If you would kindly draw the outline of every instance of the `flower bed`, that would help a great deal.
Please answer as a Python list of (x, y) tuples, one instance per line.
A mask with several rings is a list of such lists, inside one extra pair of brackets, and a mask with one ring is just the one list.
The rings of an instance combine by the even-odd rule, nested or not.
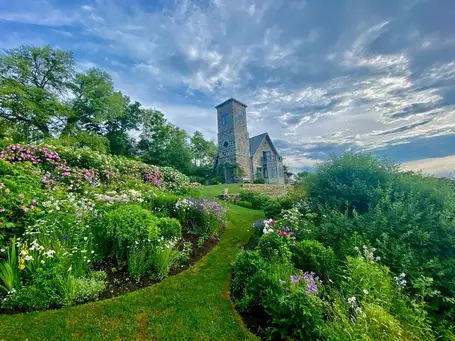
[(255, 233), (247, 251), (241, 251), (233, 265), (233, 278), (231, 284), (231, 292), (234, 303), (252, 332), (269, 339), (284, 340), (321, 339), (328, 340), (337, 339), (341, 340), (360, 339), (365, 336), (379, 340), (433, 340), (433, 335), (429, 326), (422, 303), (405, 292), (406, 282), (404, 273), (394, 277), (375, 254), (376, 249), (365, 245), (353, 249), (352, 255), (346, 257), (345, 261), (338, 261), (332, 249), (313, 239), (315, 226), (314, 215), (292, 209), (283, 212), (277, 220), (270, 219), (257, 222), (253, 225)]
[[(223, 223), (223, 209), (217, 202), (203, 199), (183, 198), (169, 192), (183, 193), (188, 190), (190, 185), (185, 176), (172, 169), (166, 168), (160, 169), (132, 160), (104, 156), (93, 152), (64, 150), (58, 153), (45, 146), (13, 145), (0, 153), (0, 264), (0, 308), (8, 312), (35, 310), (67, 306), (120, 294), (153, 283), (181, 270), (210, 250), (217, 243)], [(167, 202), (169, 211), (160, 210), (159, 202)]]

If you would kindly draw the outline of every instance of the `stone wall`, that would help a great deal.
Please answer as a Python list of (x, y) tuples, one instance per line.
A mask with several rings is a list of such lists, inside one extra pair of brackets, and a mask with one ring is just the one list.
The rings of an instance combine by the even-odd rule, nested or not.
[[(263, 165), (261, 159), (263, 156), (263, 152), (271, 152), (271, 155), (279, 157), (274, 151), (267, 139), (265, 138), (261, 143), (252, 159), (252, 169), (254, 177), (256, 176), (256, 171), (259, 166), (263, 171)], [(284, 184), (285, 182), (284, 175), (284, 171), (282, 178), (279, 173), (279, 168), (283, 168), (283, 163), (278, 161), (276, 162), (268, 164), (268, 168), (272, 167), (276, 167), (277, 174), (276, 177), (272, 177), (271, 169), (268, 169), (268, 179), (266, 179), (267, 182), (273, 184)]]

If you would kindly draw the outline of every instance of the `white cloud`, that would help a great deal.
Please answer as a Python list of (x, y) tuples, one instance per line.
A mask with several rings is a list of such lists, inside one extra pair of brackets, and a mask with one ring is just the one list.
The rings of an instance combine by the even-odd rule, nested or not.
[(401, 168), (405, 171), (411, 170), (414, 171), (421, 171), (425, 174), (440, 176), (449, 176), (453, 177), (455, 174), (455, 156), (446, 156), (448, 157), (421, 159), (422, 160), (411, 161), (403, 163)]
[[(274, 139), (284, 140), (301, 152), (303, 146), (331, 145), (372, 150), (406, 143), (412, 139), (455, 134), (455, 103), (449, 97), (455, 86), (455, 53), (446, 53), (443, 58), (434, 58), (438, 50), (449, 48), (455, 39), (454, 33), (446, 29), (434, 32), (437, 22), (429, 29), (410, 13), (421, 2), (409, 1), (383, 13), (364, 4), (355, 11), (341, 1), (328, 8), (321, 9), (319, 2), (276, 0), (178, 0), (163, 2), (164, 7), (142, 6), (133, 0), (126, 11), (121, 1), (100, 1), (64, 10), (41, 0), (23, 0), (32, 4), (0, 11), (0, 18), (19, 22), (53, 26), (56, 34), (78, 36), (67, 25), (81, 31), (79, 39), (69, 46), (84, 56), (79, 65), (84, 68), (96, 65), (104, 67), (112, 73), (117, 86), (128, 95), (165, 112), (171, 121), (191, 132), (197, 129), (212, 137), (217, 136), (214, 105), (230, 97), (235, 97), (248, 105), (248, 122), (251, 136), (268, 130)], [(293, 150), (284, 150), (293, 166), (310, 165), (315, 162), (309, 155), (293, 155)], [(22, 35), (17, 41), (25, 41)]]

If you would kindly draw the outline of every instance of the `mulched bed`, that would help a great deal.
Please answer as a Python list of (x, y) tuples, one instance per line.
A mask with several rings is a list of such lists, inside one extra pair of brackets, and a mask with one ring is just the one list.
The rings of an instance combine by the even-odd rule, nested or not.
[[(159, 282), (151, 277), (147, 276), (136, 278), (129, 275), (126, 267), (119, 270), (114, 260), (105, 260), (94, 264), (94, 270), (104, 270), (107, 274), (106, 283), (106, 289), (99, 296), (98, 300), (107, 299), (144, 288)], [(219, 242), (220, 238), (214, 237), (207, 238), (201, 248), (197, 248), (198, 237), (193, 235), (183, 235), (183, 241), (192, 243), (193, 249), (188, 261), (171, 270), (169, 276), (175, 275), (183, 271), (196, 263), (204, 256), (210, 252)], [(222, 229), (221, 234), (222, 235), (224, 229)]]

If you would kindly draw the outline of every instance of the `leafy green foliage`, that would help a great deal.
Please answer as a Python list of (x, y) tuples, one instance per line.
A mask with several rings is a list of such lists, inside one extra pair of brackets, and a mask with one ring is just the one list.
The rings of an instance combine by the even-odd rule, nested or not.
[(2, 253), (7, 252), (7, 260), (0, 260), (0, 280), (3, 282), (0, 284), (0, 288), (6, 292), (10, 292), (14, 289), (17, 290), (20, 286), (20, 282), (19, 265), (16, 247), (15, 239), (11, 239), (10, 243), (5, 251), (4, 248)]
[(241, 200), (236, 204), (243, 207), (252, 209), (253, 208), (253, 204), (252, 203), (248, 201), (243, 201)]
[(292, 259), (296, 267), (304, 271), (313, 271), (325, 280), (335, 277), (336, 269), (336, 259), (335, 254), (332, 249), (326, 247), (321, 243), (315, 240), (304, 240), (299, 242), (291, 249), (293, 254)]
[(311, 177), (308, 183), (308, 193), (312, 201), (316, 205), (323, 205), (343, 212), (347, 210), (349, 213), (355, 210), (360, 213), (367, 212), (370, 207), (374, 207), (379, 201), (388, 185), (393, 178), (397, 167), (393, 164), (385, 161), (381, 162), (371, 155), (365, 154), (354, 154), (348, 153), (338, 157), (334, 157), (329, 161), (318, 166), (316, 176)]
[(289, 259), (291, 255), (290, 246), (290, 241), (277, 233), (268, 233), (261, 236), (258, 242), (258, 246), (257, 247), (261, 255), (266, 259), (285, 259), (283, 260)]
[(122, 205), (108, 211), (102, 216), (98, 224), (98, 228), (102, 230), (106, 240), (106, 248), (108, 252), (113, 254), (119, 262), (125, 262), (127, 257), (128, 249), (141, 242), (146, 241), (152, 242), (158, 239), (160, 231), (157, 225), (156, 217), (153, 216), (151, 212), (138, 205)]
[(428, 178), (411, 172), (399, 173), (396, 166), (386, 161), (378, 160), (368, 155), (347, 154), (338, 158), (334, 158), (319, 168), (316, 174), (307, 181), (311, 200), (318, 213), (316, 232), (316, 238), (334, 250), (338, 257), (355, 256), (355, 248), (364, 245), (372, 245), (377, 248), (376, 257), (395, 274), (406, 273), (408, 292), (424, 300), (435, 330), (446, 332), (449, 326), (454, 320), (455, 303), (452, 299), (455, 293), (453, 263), (455, 248), (454, 240), (455, 232), (453, 219), (455, 210), (455, 192), (452, 185), (438, 179)]
[(157, 225), (159, 229), (161, 234), (166, 240), (173, 239), (179, 239), (182, 235), (182, 229), (181, 225), (177, 219), (173, 218), (162, 217), (164, 218), (160, 218), (157, 222)]

